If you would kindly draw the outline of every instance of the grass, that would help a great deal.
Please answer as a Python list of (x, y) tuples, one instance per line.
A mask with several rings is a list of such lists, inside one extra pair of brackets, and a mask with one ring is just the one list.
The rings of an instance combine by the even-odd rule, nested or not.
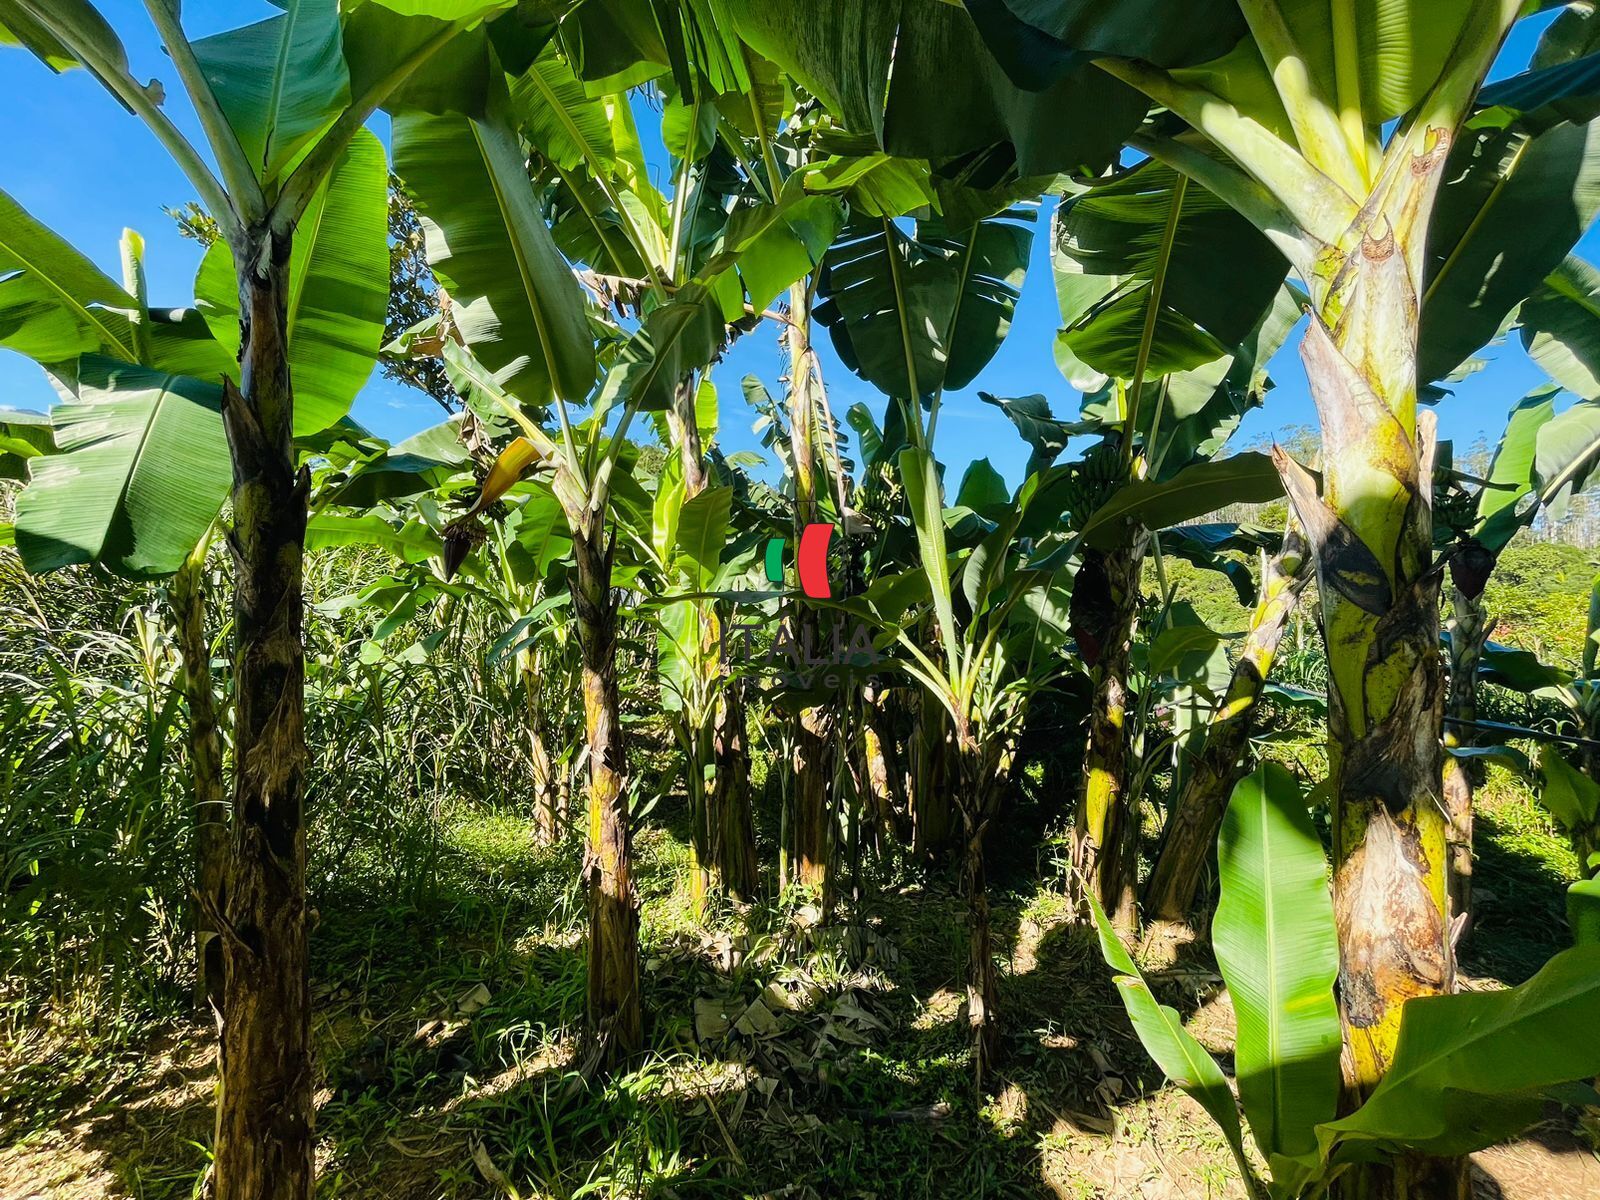
[[(870, 862), (851, 923), (817, 929), (803, 915), (805, 896), (697, 914), (687, 886), (690, 847), (662, 724), (634, 697), (630, 770), (648, 814), (636, 833), (649, 1050), (630, 1071), (598, 1084), (585, 1081), (576, 1033), (584, 1001), (581, 845), (539, 846), (521, 792), (523, 732), (467, 656), (360, 658), (365, 629), (320, 617), (313, 621), (311, 890), (320, 1196), (391, 1200), (466, 1200), (479, 1197), (1085, 1197), (1237, 1195), (1226, 1150), (1208, 1119), (1163, 1080), (1135, 1041), (1102, 961), (1060, 888), (1062, 789), (1080, 767), (1081, 700), (1070, 684), (1041, 699), (1022, 757), (1018, 801), (991, 859), (1006, 1054), (987, 1094), (975, 1098), (961, 1010), (965, 912), (946, 879)], [(146, 617), (160, 597), (82, 574), (66, 579), (1, 583), (0, 600), (26, 637), (0, 649), (0, 821), (7, 866), (0, 990), (0, 1196), (187, 1198), (199, 1193), (208, 1167), (215, 1068), (212, 1023), (194, 1014), (183, 985), (190, 966), (183, 913), (171, 905), (188, 855), (181, 755), (150, 756), (150, 743), (182, 732), (151, 686), (173, 670), (171, 654)], [(1461, 960), (1477, 982), (1522, 980), (1566, 941), (1561, 892), (1577, 868), (1567, 842), (1516, 780), (1493, 767), (1479, 798), (1479, 920)], [(1574, 658), (1569, 623), (1583, 565), (1536, 546), (1506, 604), (1509, 634)], [(1202, 943), (1149, 963), (1156, 988), (1212, 1049), (1232, 1048), (1232, 1014)], [(1325, 768), (1314, 721), (1286, 707), (1273, 713), (1261, 750), (1319, 776)], [(1167, 563), (1196, 608), (1221, 629), (1242, 628), (1244, 610), (1221, 577)], [(1314, 628), (1283, 652), (1284, 679), (1315, 689), (1326, 674)], [(756, 823), (770, 864), (779, 822), (766, 801)], [(753, 776), (760, 797), (773, 760), (759, 753)]]
[[(974, 1100), (960, 1007), (961, 905), (940, 883), (890, 882), (866, 900), (858, 925), (809, 929), (788, 905), (716, 910), (706, 926), (692, 920), (683, 867), (688, 847), (659, 828), (640, 837), (644, 952), (651, 1051), (632, 1071), (599, 1085), (583, 1081), (573, 1031), (582, 1008), (582, 906), (576, 902), (577, 845), (535, 846), (531, 822), (503, 809), (463, 804), (442, 823), (437, 896), (427, 905), (392, 902), (379, 893), (321, 896), (313, 946), (322, 1196), (419, 1200), (506, 1195), (557, 1197), (877, 1196), (882, 1198), (1119, 1196), (1143, 1179), (1195, 1196), (1228, 1194), (1227, 1152), (1199, 1110), (1167, 1087), (1136, 1045), (1097, 953), (1056, 891), (1016, 875), (994, 910), (1004, 952), (1005, 1061), (988, 1096)], [(5, 1046), (0, 1189), (46, 1160), (65, 1181), (44, 1195), (81, 1196), (91, 1181), (113, 1193), (163, 1200), (192, 1196), (208, 1165), (211, 1051), (204, 1021), (151, 1024), (114, 1051), (70, 1039), (51, 1045), (35, 1032)], [(1466, 959), (1474, 975), (1522, 978), (1561, 941), (1553, 900), (1573, 866), (1563, 840), (1503, 781), (1492, 781), (1483, 822), (1481, 888), (1494, 893)], [(1205, 1039), (1226, 1046), (1232, 1027), (1199, 960), (1158, 985)]]

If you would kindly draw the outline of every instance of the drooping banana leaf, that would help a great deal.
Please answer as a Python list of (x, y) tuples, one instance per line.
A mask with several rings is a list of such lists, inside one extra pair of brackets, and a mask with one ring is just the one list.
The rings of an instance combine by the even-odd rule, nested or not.
[(113, 310), (134, 310), (138, 302), (82, 254), (30, 214), (9, 195), (0, 190), (0, 345), (44, 363), (62, 362), (80, 353), (101, 350), (129, 360), (137, 357), (133, 339), (115, 324)]
[(822, 5), (803, 0), (723, 0), (738, 32), (758, 53), (779, 65), (853, 132), (872, 137), (888, 154), (911, 159), (950, 157), (1000, 143), (1013, 145), (1023, 175), (1082, 169), (1094, 174), (1114, 159), (1124, 136), (1134, 128), (1148, 105), (1145, 99), (1081, 61), (1040, 87), (1018, 87), (986, 48), (977, 23), (962, 8), (936, 0), (850, 0)]
[(1452, 147), (1431, 219), (1419, 329), (1418, 381), (1427, 382), (1448, 376), (1498, 333), (1511, 310), (1559, 266), (1600, 210), (1600, 126), (1564, 122), (1533, 132), (1515, 119), (1507, 123), (1501, 110), (1487, 108), (1472, 117)]
[(216, 516), (231, 485), (231, 467), (220, 415), (220, 385), (167, 374), (97, 356), (85, 356), (79, 361), (77, 393), (52, 410), (57, 452), (33, 461), (32, 480), (17, 502), (17, 544), (26, 568), (35, 574), (76, 563), (99, 562), (117, 573), (136, 578), (161, 577), (179, 568)]
[(1254, 1176), (1245, 1157), (1238, 1110), (1228, 1083), (1214, 1059), (1183, 1026), (1180, 1016), (1172, 1007), (1160, 1004), (1116, 933), (1097, 898), (1090, 893), (1089, 898), (1103, 956), (1114, 975), (1119, 994), (1141, 1044), (1169, 1079), (1203, 1106), (1225, 1136), (1243, 1177), (1250, 1180)]
[(493, 373), (496, 383), (523, 402), (539, 408), (548, 404), (553, 394), (580, 401), (595, 383), (595, 358), (582, 293), (539, 212), (515, 136), (499, 122), (408, 114), (395, 121), (395, 166), (423, 219), (430, 264), (451, 298), (453, 320), (473, 354)]
[(1052, 228), (1052, 258), (1063, 327), (1058, 337), (1058, 360), (1070, 379), (1083, 373), (1076, 365), (1124, 381), (1170, 376), (1168, 417), (1186, 419), (1208, 400), (1225, 375), (1235, 348), (1261, 323), (1287, 273), (1287, 264), (1266, 238), (1226, 204), (1161, 164), (1149, 163), (1124, 176), (1063, 199)]
[(909, 235), (891, 220), (855, 221), (847, 225), (823, 261), (815, 318), (826, 327), (845, 365), (889, 395), (900, 399), (922, 398), (967, 386), (990, 360), (1006, 336), (1028, 263), (1036, 211), (1019, 205), (962, 231), (949, 230), (937, 219), (918, 221)]
[(1473, 1152), (1519, 1132), (1537, 1120), (1546, 1090), (1600, 1073), (1600, 1041), (1593, 1034), (1600, 1021), (1600, 945), (1583, 945), (1557, 953), (1531, 980), (1509, 989), (1413, 999), (1403, 1009), (1397, 1051), (1386, 1076), (1365, 1103), (1350, 1116), (1321, 1126), (1318, 1134), (1325, 1151), (1342, 1158), (1372, 1147), (1415, 1150), (1428, 1155), (1455, 1156)]

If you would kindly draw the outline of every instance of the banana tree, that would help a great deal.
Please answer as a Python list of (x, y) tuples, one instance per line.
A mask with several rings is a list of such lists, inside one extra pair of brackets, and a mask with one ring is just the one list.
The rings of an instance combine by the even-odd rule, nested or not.
[[(1073, 866), (1123, 930), (1131, 932), (1136, 920), (1139, 802), (1127, 794), (1132, 730), (1128, 675), (1143, 565), (1152, 534), (1125, 515), (1110, 521), (1126, 485), (1177, 479), (1199, 491), (1218, 486), (1205, 508), (1219, 507), (1234, 499), (1228, 478), (1244, 460), (1209, 465), (1246, 409), (1258, 403), (1266, 385), (1264, 365), (1294, 323), (1294, 298), (1280, 291), (1287, 265), (1275, 248), (1221, 201), (1162, 163), (1149, 164), (1065, 195), (1056, 216), (1052, 250), (1063, 326), (1057, 338), (1057, 362), (1070, 380), (1095, 393), (1074, 432), (1100, 432), (1103, 440), (1086, 452), (1083, 485), (1074, 499), (1074, 520), (1099, 531), (1087, 549), (1074, 591), (1075, 631), (1094, 682), (1083, 790), (1076, 814)], [(1226, 269), (1234, 285), (1219, 290), (1212, 281)]]
[(1310, 564), (1303, 539), (1292, 521), (1275, 553), (1260, 553), (1260, 583), (1247, 634), (1239, 649), (1228, 684), (1212, 712), (1203, 743), (1168, 818), (1161, 845), (1142, 894), (1146, 917), (1177, 922), (1185, 920), (1214, 845), (1232, 787), (1248, 768), (1247, 751), (1254, 720), (1280, 642), (1309, 575)]
[(1009, 505), (992, 469), (974, 474), (970, 500), (994, 511), (994, 525), (980, 549), (972, 548), (963, 616), (958, 620), (950, 547), (946, 539), (944, 489), (932, 448), (944, 392), (969, 384), (994, 355), (1007, 331), (1027, 266), (1035, 209), (1001, 198), (998, 206), (955, 225), (926, 215), (905, 232), (889, 212), (858, 215), (823, 261), (815, 313), (848, 366), (888, 395), (906, 439), (897, 459), (906, 512), (916, 532), (918, 566), (909, 573), (927, 597), (933, 627), (926, 639), (896, 620), (890, 625), (906, 655), (901, 664), (951, 722), (960, 771), (953, 799), (963, 830), (963, 890), (970, 912), (967, 1018), (973, 1034), (975, 1075), (980, 1082), (998, 1053), (997, 992), (984, 871), (984, 839), (997, 810), (1009, 764), (1008, 729), (1021, 709), (1001, 643), (1010, 617), (1046, 581), (1031, 572), (1008, 580), (1005, 567), (1027, 504)]
[[(1404, 1008), (1400, 1049), (1386, 1077), (1358, 1107), (1340, 1107), (1341, 1016), (1334, 992), (1341, 961), (1325, 852), (1298, 782), (1285, 769), (1269, 762), (1236, 785), (1227, 809), (1218, 846), (1222, 892), (1212, 933), (1217, 959), (1238, 1017), (1236, 1055), (1237, 1103), (1219, 1064), (1184, 1028), (1176, 1011), (1161, 1004), (1096, 903), (1101, 946), (1136, 1034), (1162, 1071), (1202, 1105), (1224, 1134), (1249, 1193), (1289, 1199), (1322, 1196), (1376, 1164), (1398, 1173), (1427, 1157), (1460, 1157), (1514, 1135), (1539, 1120), (1546, 1098), (1561, 1096), (1600, 1068), (1600, 1049), (1586, 1032), (1600, 1016), (1600, 947), (1580, 936), (1578, 946), (1559, 952), (1532, 978), (1515, 988), (1418, 999)], [(1245, 1151), (1238, 1106), (1269, 1174), (1261, 1181)], [(1589, 898), (1574, 889), (1574, 929), (1587, 930)]]
[[(484, 116), (401, 114), (395, 122), (396, 169), (422, 217), (431, 265), (448, 300), (449, 332), (440, 344), (459, 392), (507, 412), (522, 433), (502, 453), (495, 472), (508, 481), (533, 468), (549, 471), (574, 547), (569, 584), (583, 658), (589, 773), (587, 878), (590, 916), (588, 1018), (601, 1061), (627, 1055), (642, 1046), (635, 895), (616, 671), (617, 603), (611, 575), (618, 528), (610, 516), (628, 431), (639, 413), (667, 411), (686, 380), (711, 362), (731, 336), (729, 323), (760, 312), (821, 250), (801, 212), (825, 222), (830, 201), (793, 192), (730, 212), (705, 198), (698, 165), (713, 148), (695, 114), (667, 138), (681, 149), (670, 199), (651, 186), (628, 98), (622, 91), (589, 96), (577, 66), (614, 65), (574, 10), (561, 18), (556, 37), (523, 62), (490, 55)], [(591, 292), (640, 324), (632, 332), (586, 307), (566, 255), (581, 265)], [(609, 344), (604, 382), (596, 389), (593, 331)], [(698, 213), (721, 219), (709, 240), (696, 233)], [(569, 409), (587, 399), (595, 409), (580, 430)], [(540, 423), (552, 400), (559, 430), (552, 436)], [(690, 91), (687, 102), (699, 106), (702, 92)], [(635, 64), (650, 79), (648, 58)]]
[(122, 234), (122, 287), (103, 277), (89, 261), (0, 192), (0, 231), (19, 282), (4, 307), (2, 344), (37, 357), (69, 398), (46, 419), (54, 433), (22, 474), (30, 482), (19, 498), (15, 539), (26, 570), (36, 574), (74, 563), (94, 562), (132, 578), (167, 578), (169, 613), (181, 664), (179, 679), (188, 714), (188, 754), (193, 803), (196, 882), (196, 1000), (222, 1004), (222, 949), (213, 915), (220, 908), (227, 867), (227, 833), (223, 746), (207, 631), (206, 560), (229, 480), (217, 389), (193, 376), (226, 373), (232, 362), (193, 311), (151, 310), (146, 292), (142, 239), (130, 229)]
[[(1192, 5), (1181, 22), (1159, 20), (1141, 4), (1096, 10), (1065, 0), (973, 0), (988, 43), (1015, 78), (1057, 80), (1100, 70), (1112, 88), (1130, 87), (1164, 110), (1130, 135), (1129, 144), (1176, 169), (1238, 210), (1280, 249), (1308, 290), (1312, 319), (1301, 350), (1323, 426), (1325, 465), (1321, 481), (1283, 454), (1278, 461), (1316, 559), (1333, 682), (1330, 733), (1343, 1003), (1352, 1091), (1370, 1093), (1393, 1061), (1402, 1004), (1408, 997), (1449, 992), (1455, 974), (1446, 929), (1446, 874), (1438, 741), (1441, 687), (1428, 506), (1432, 422), (1418, 413), (1418, 314), (1429, 289), (1459, 284), (1463, 250), (1470, 260), (1512, 230), (1435, 223), (1435, 197), (1451, 163), (1462, 171), (1474, 153), (1508, 139), (1485, 125), (1463, 127), (1483, 79), (1523, 4), (1513, 0), (1447, 6), (1397, 0), (1368, 25), (1342, 5), (1289, 8), (1267, 0)], [(1534, 285), (1521, 263), (1490, 264), (1494, 287), (1472, 280), (1462, 308), (1497, 317)], [(1440, 1175), (1460, 1177), (1460, 1163), (1420, 1162), (1349, 1185), (1402, 1193)], [(1567, 192), (1562, 204), (1581, 210), (1586, 201)], [(1459, 240), (1429, 245), (1430, 230)], [(1586, 127), (1564, 124), (1581, 144)]]
[[(222, 925), (226, 974), (215, 1163), (218, 1196), (308, 1196), (313, 1174), (309, 999), (304, 888), (301, 549), (306, 518), (305, 476), (297, 473), (291, 438), (323, 414), (297, 415), (293, 376), (357, 365), (361, 352), (325, 356), (325, 345), (311, 332), (292, 337), (288, 320), (310, 277), (294, 235), (376, 108), (402, 90), (447, 42), (488, 43), (480, 23), (509, 5), (491, 0), (448, 0), (397, 7), (374, 3), (342, 10), (331, 0), (292, 1), (283, 15), (193, 43), (183, 34), (176, 6), (154, 0), (145, 5), (198, 118), (216, 170), (164, 112), (160, 89), (136, 81), (117, 34), (88, 0), (6, 0), (0, 7), (0, 42), (24, 46), (55, 69), (82, 65), (147, 126), (185, 173), (232, 253), (239, 334), (238, 379), (224, 378), (218, 398), (233, 469), (235, 760), (232, 854)], [(387, 263), (378, 278), (347, 277), (355, 291), (385, 289)]]

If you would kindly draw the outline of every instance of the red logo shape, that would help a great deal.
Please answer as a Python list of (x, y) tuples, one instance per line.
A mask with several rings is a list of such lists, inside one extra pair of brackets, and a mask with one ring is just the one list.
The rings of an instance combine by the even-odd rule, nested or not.
[(828, 523), (812, 523), (803, 528), (796, 557), (797, 572), (804, 593), (808, 598), (832, 599), (831, 584), (827, 569), (827, 552), (835, 527)]

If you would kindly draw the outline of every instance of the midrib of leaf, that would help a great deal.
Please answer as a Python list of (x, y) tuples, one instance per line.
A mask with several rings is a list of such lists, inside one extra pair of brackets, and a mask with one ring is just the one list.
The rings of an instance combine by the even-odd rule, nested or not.
[(132, 349), (116, 338), (88, 307), (81, 303), (61, 286), (45, 271), (40, 268), (13, 243), (0, 238), (0, 249), (15, 257), (29, 277), (37, 280), (60, 297), (67, 307), (76, 312), (100, 332), (106, 343), (117, 348), (126, 360), (133, 361), (136, 356)]
[[(154, 428), (164, 404), (171, 393), (170, 388), (175, 376), (171, 374), (165, 374), (156, 389), (157, 395), (136, 445), (133, 457), (118, 494), (118, 503), (113, 513), (126, 505), (129, 489), (140, 468)], [(105, 535), (103, 534), (97, 558), (105, 550)], [(108, 522), (107, 535), (111, 526)]]
[(288, 65), (288, 58), (299, 14), (299, 4), (290, 2), (284, 15), (283, 35), (280, 40), (273, 78), (264, 133), (262, 171), (265, 176), (270, 164)]
[(1532, 137), (1524, 136), (1511, 161), (1497, 177), (1487, 197), (1425, 290), (1418, 312), (1425, 312), (1427, 304), (1442, 281), (1449, 275), (1500, 198), (1511, 177), (1515, 172), (1526, 149), (1533, 141)]
[(1266, 786), (1257, 789), (1260, 797), (1262, 834), (1259, 868), (1262, 872), (1264, 888), (1263, 920), (1269, 959), (1266, 984), (1267, 1000), (1266, 1024), (1267, 1048), (1273, 1084), (1272, 1106), (1273, 1120), (1273, 1149), (1281, 1149), (1285, 1125), (1284, 1102), (1284, 1066), (1280, 1052), (1281, 1034), (1279, 1023), (1281, 1012), (1279, 992), (1279, 958), (1276, 940), (1276, 891), (1266, 865), (1272, 860), (1269, 804)]
[(554, 113), (573, 139), (589, 166), (590, 174), (629, 232), (630, 238), (641, 258), (653, 274), (662, 270), (661, 264), (652, 262), (643, 235), (613, 189), (607, 174), (593, 145), (581, 131), (565, 106), (560, 102), (536, 61), (531, 69), (530, 74), (550, 110)]
[(551, 338), (545, 324), (524, 246), (515, 225), (513, 211), (489, 154), (477, 120), (470, 120), (469, 124), (505, 229), (515, 258), (530, 312), (545, 360), (546, 373), (556, 395), (561, 393)]
[(1187, 189), (1188, 177), (1178, 172), (1174, 177), (1169, 209), (1153, 273), (1143, 329), (1136, 357), (1134, 374), (1132, 378), (1122, 442), (1124, 463), (1131, 462), (1134, 434), (1137, 428), (1144, 378), (1152, 351), (1154, 338), (1164, 294), (1166, 276), (1175, 244), (1176, 234)]
[(908, 431), (914, 430), (916, 435), (915, 444), (922, 443), (922, 424), (919, 387), (915, 367), (915, 361), (905, 301), (905, 292), (896, 243), (897, 231), (889, 217), (882, 217), (884, 246), (890, 263), (891, 280), (896, 310), (896, 318), (900, 330), (908, 381), (911, 420), (908, 424)]
[(576, 184), (574, 175), (551, 160), (550, 164), (568, 188), (579, 208), (593, 229), (602, 248), (612, 256), (617, 275), (623, 274), (623, 260), (609, 240), (609, 231), (591, 206), (581, 187)]

